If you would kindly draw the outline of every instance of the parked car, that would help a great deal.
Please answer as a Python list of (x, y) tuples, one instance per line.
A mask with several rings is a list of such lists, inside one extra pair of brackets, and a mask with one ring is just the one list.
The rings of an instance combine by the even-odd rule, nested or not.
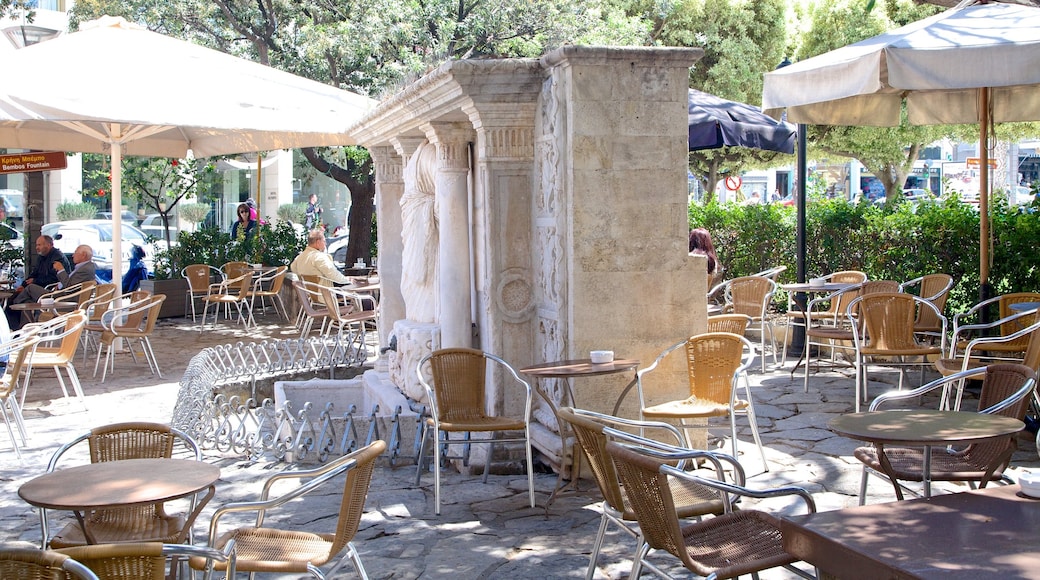
[[(136, 227), (138, 224), (137, 216), (132, 212), (128, 210), (122, 210), (121, 215), (123, 224), (128, 224)], [(107, 211), (99, 211), (94, 218), (98, 219), (113, 220), (113, 212)]]
[[(53, 237), (55, 246), (70, 258), (76, 247), (84, 243), (94, 249), (94, 260), (99, 270), (112, 268), (113, 248), (113, 225), (110, 220), (96, 219), (52, 222), (42, 226), (41, 233)], [(145, 263), (149, 271), (153, 270), (154, 249), (143, 232), (129, 222), (124, 222), (122, 226), (121, 249), (123, 270), (127, 270), (131, 257), (130, 251), (134, 245), (140, 245), (145, 251)]]
[[(903, 200), (911, 202), (933, 201), (937, 199), (931, 192), (925, 189), (917, 188), (907, 188), (902, 191), (903, 196)], [(877, 205), (883, 205), (888, 199), (884, 196), (880, 196), (873, 202)]]
[[(146, 234), (154, 237), (160, 240), (165, 240), (165, 234), (161, 215), (157, 213), (146, 215), (138, 227)], [(179, 231), (176, 225), (176, 221), (172, 216), (169, 218), (170, 224), (169, 228), (171, 240), (175, 242)]]

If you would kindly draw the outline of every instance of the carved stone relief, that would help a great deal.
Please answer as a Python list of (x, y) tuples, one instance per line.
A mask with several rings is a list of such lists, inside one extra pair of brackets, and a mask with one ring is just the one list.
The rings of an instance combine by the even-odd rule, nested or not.
[(438, 297), (437, 284), (439, 229), (437, 220), (434, 177), (437, 161), (437, 149), (433, 144), (423, 143), (409, 159), (404, 169), (404, 193), (400, 203), (402, 210), (402, 237), (403, 245), (401, 289), (408, 319), (418, 322), (431, 323), (437, 320)]

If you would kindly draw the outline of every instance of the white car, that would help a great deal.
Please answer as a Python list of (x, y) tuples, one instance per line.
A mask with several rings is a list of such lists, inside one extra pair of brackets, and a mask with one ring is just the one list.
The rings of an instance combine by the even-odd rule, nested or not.
[[(70, 257), (78, 245), (85, 244), (94, 249), (94, 261), (99, 269), (112, 268), (113, 248), (113, 225), (111, 221), (95, 219), (54, 222), (43, 225), (40, 234), (52, 236), (55, 246)], [(143, 231), (132, 225), (123, 222), (121, 242), (122, 268), (124, 273), (128, 269), (133, 245), (138, 245), (144, 249), (146, 256), (144, 261), (149, 271), (153, 271), (153, 262), (154, 250)]]
[[(146, 234), (154, 237), (159, 240), (165, 240), (165, 232), (163, 226), (161, 214), (147, 214), (138, 228)], [(171, 241), (176, 242), (178, 233), (178, 229), (176, 225), (176, 220), (172, 215), (169, 219), (170, 225), (169, 229), (170, 233)]]

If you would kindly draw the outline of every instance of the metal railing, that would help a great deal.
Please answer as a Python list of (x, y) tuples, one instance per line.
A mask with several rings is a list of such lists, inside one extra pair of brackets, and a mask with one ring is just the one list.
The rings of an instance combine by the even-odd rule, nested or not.
[[(316, 410), (310, 401), (297, 410), (290, 400), (278, 407), (269, 397), (258, 402), (255, 397), (257, 382), (328, 370), (330, 378), (334, 378), (335, 369), (343, 367), (360, 368), (367, 361), (367, 348), (362, 338), (352, 338), (344, 344), (331, 337), (240, 343), (206, 348), (191, 359), (181, 381), (172, 421), (173, 425), (191, 434), (202, 447), (254, 459), (267, 455), (291, 463), (314, 459), (325, 461), (330, 456), (348, 453), (384, 436), (380, 432), (380, 422), (386, 422), (388, 452), (392, 464), (400, 454), (402, 408), (398, 407), (388, 416), (380, 416), (381, 409), (376, 405), (365, 415), (352, 405), (338, 416), (331, 402)], [(234, 393), (247, 391), (251, 394), (247, 399)], [(364, 440), (359, 436), (363, 428)]]

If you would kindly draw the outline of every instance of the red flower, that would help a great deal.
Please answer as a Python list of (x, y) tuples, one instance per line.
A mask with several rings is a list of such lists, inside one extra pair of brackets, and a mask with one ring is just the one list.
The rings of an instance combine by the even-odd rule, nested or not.
[(99, 189), (98, 192), (98, 196), (100, 197), (105, 196), (106, 193), (104, 189)]
[(171, 165), (175, 167), (178, 166), (178, 160), (176, 159), (172, 159), (171, 161)]

